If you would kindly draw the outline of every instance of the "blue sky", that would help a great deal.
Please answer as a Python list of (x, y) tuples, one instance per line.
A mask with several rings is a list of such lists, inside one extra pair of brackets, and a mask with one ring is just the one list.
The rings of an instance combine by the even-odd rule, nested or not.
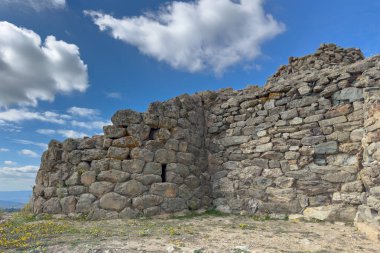
[(380, 37), (380, 2), (371, 0), (325, 0), (315, 1), (293, 0), (205, 0), (177, 1), (143, 0), (0, 0), (0, 191), (23, 190), (31, 189), (42, 153), (51, 139), (62, 139), (102, 133), (101, 125), (108, 124), (111, 116), (117, 109), (130, 108), (143, 112), (151, 101), (162, 101), (180, 94), (231, 87), (241, 89), (250, 84), (264, 85), (266, 79), (282, 64), (286, 64), (289, 56), (301, 56), (314, 52), (321, 43), (332, 42), (344, 47), (359, 47), (367, 57), (379, 53)]

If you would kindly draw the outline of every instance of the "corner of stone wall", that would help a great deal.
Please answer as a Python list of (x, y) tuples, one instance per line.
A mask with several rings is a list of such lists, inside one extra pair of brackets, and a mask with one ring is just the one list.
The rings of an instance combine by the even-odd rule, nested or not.
[(380, 160), (380, 87), (369, 87), (364, 90), (364, 96), (365, 100), (364, 109), (364, 125), (365, 133), (362, 142), (363, 155), (362, 156), (362, 169), (359, 174), (360, 179), (365, 188), (365, 197), (362, 205), (359, 206), (355, 220), (355, 224), (357, 228), (371, 239), (376, 240), (380, 240)]

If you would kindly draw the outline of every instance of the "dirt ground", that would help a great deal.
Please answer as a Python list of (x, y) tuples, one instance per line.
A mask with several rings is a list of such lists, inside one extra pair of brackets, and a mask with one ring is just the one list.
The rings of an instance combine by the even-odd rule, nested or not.
[[(58, 221), (71, 228), (68, 232), (43, 240), (42, 246), (21, 252), (62, 252), (79, 253), (164, 252), (174, 253), (179, 252), (204, 253), (209, 252), (229, 252), (233, 253), (260, 252), (363, 252), (380, 252), (380, 243), (368, 240), (355, 229), (352, 224), (317, 222), (304, 222), (280, 220), (274, 220), (241, 216), (226, 216), (218, 217), (205, 215), (196, 217), (128, 220), (92, 221)], [(7, 249), (3, 252), (20, 252), (14, 249)]]

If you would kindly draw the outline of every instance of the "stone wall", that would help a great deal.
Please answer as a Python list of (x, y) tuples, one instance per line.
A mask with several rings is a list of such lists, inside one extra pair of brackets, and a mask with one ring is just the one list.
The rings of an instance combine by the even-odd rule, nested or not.
[(364, 125), (365, 135), (362, 141), (363, 150), (362, 165), (362, 169), (359, 174), (359, 177), (364, 187), (363, 191), (366, 193), (363, 196), (361, 204), (358, 209), (357, 215), (355, 221), (357, 227), (371, 238), (376, 240), (380, 240), (380, 218), (379, 214), (380, 208), (380, 130), (380, 87), (371, 87), (364, 90), (365, 104)]
[(208, 90), (191, 96), (184, 95), (165, 102), (151, 104), (148, 111), (142, 114), (127, 110), (118, 111), (112, 118), (113, 126), (104, 127), (105, 135), (82, 139), (69, 139), (61, 143), (53, 141), (44, 155), (31, 202), (35, 213), (63, 213), (68, 214), (89, 213), (92, 218), (132, 217), (213, 207), (224, 212), (239, 213), (266, 213), (287, 214), (302, 213), (308, 217), (331, 220), (353, 221), (359, 207), (361, 223), (376, 223), (378, 207), (378, 177), (380, 172), (372, 161), (377, 161), (377, 130), (375, 122), (377, 116), (376, 87), (380, 87), (380, 57), (364, 58), (359, 49), (345, 49), (329, 44), (321, 46), (315, 54), (299, 58), (292, 58), (289, 65), (283, 67), (269, 79), (263, 89), (253, 86), (240, 90), (225, 89), (213, 92)]
[(207, 158), (205, 150), (204, 135), (205, 126), (202, 99), (198, 96), (192, 96), (184, 95), (162, 103), (152, 103), (147, 112), (142, 114), (129, 110), (118, 111), (112, 118), (113, 125), (104, 127), (104, 136), (95, 136), (91, 138), (77, 139), (68, 139), (61, 143), (53, 140), (49, 145), (49, 149), (44, 153), (34, 189), (32, 203), (34, 213), (66, 214), (71, 215), (82, 213), (89, 214), (91, 219), (110, 218), (130, 218), (143, 215), (148, 216), (185, 210), (193, 210), (203, 207), (207, 207), (211, 205), (210, 178), (207, 169)]
[[(321, 70), (302, 71), (287, 75), (277, 80), (275, 86), (271, 78), (263, 90), (254, 87), (240, 91), (225, 90), (217, 93), (217, 98), (207, 111), (209, 149), (211, 156), (209, 170), (211, 174), (213, 190), (213, 204), (219, 209), (226, 212), (269, 213), (304, 213), (311, 216), (319, 215), (323, 211), (325, 219), (338, 220), (354, 220), (357, 207), (363, 200), (363, 186), (357, 175), (361, 167), (364, 111), (363, 88), (373, 85), (379, 85), (378, 76), (379, 65), (377, 59), (374, 58), (348, 65), (344, 60), (341, 65)], [(358, 51), (338, 49), (335, 55), (342, 51), (342, 59)], [(304, 59), (315, 59), (324, 54), (317, 53)]]

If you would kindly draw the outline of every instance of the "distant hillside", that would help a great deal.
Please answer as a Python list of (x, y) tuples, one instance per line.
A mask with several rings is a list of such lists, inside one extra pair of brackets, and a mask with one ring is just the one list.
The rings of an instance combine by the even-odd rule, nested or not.
[(15, 209), (21, 208), (27, 203), (29, 202), (30, 197), (33, 193), (30, 191), (8, 191), (6, 192), (0, 191), (0, 208), (4, 209), (13, 208), (17, 208)]
[(25, 204), (26, 203), (21, 203), (12, 201), (8, 201), (0, 200), (0, 209), (21, 209)]

